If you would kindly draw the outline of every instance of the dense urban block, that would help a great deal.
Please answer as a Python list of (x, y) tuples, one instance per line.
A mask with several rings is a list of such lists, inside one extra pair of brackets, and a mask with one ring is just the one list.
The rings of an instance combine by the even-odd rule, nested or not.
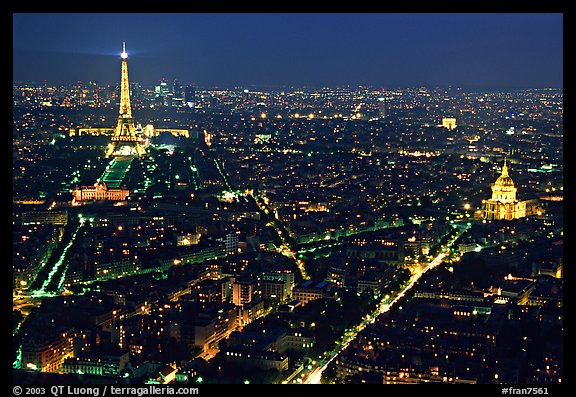
[(212, 88), (160, 77), (149, 85), (128, 78), (128, 70), (140, 68), (125, 45), (118, 63), (118, 84), (104, 85), (91, 81), (66, 86), (28, 82), (13, 83), (13, 378), (20, 383), (209, 384), (222, 383), (334, 383), (561, 384), (563, 379), (563, 93), (561, 89), (473, 90), (454, 87), (423, 86), (391, 89), (370, 86), (310, 88), (293, 86), (275, 89)]

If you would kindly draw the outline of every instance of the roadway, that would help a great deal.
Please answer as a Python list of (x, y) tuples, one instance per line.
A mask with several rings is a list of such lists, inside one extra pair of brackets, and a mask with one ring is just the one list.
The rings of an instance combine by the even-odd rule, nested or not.
[(446, 251), (441, 252), (426, 265), (421, 267), (418, 271), (413, 274), (408, 282), (392, 297), (384, 297), (373, 312), (365, 316), (360, 324), (356, 325), (353, 329), (349, 329), (342, 337), (342, 341), (338, 341), (336, 347), (332, 350), (324, 354), (324, 358), (320, 359), (310, 370), (308, 367), (301, 367), (287, 378), (283, 383), (320, 384), (322, 373), (328, 366), (357, 336), (362, 331), (370, 324), (374, 323), (377, 317), (389, 311), (404, 298), (409, 291), (415, 286), (423, 275), (430, 270), (440, 265), (446, 256), (448, 255), (449, 249), (459, 236), (465, 232), (469, 227), (469, 225), (458, 227), (458, 234), (446, 244)]
[(281, 243), (279, 249), (281, 254), (293, 259), (299, 270), (303, 279), (307, 280), (311, 278), (306, 272), (304, 262), (300, 259), (296, 257), (296, 253), (291, 247), (291, 245), (286, 236), (290, 235), (288, 231), (275, 216), (272, 210), (269, 209), (265, 201), (253, 196), (252, 194), (247, 194), (247, 196), (253, 199), (260, 211), (262, 211), (269, 220)]
[(77, 236), (80, 230), (85, 224), (85, 220), (81, 218), (79, 224), (64, 248), (59, 258), (50, 270), (42, 285), (39, 289), (30, 292), (31, 296), (35, 297), (54, 296), (60, 293), (67, 268), (67, 263), (69, 259), (67, 253), (74, 243)]
[(24, 316), (28, 315), (34, 307), (39, 307), (41, 303), (42, 299), (30, 296), (19, 295), (13, 298), (13, 310), (17, 310), (21, 311)]
[[(459, 232), (453, 238), (442, 247), (442, 251), (426, 265), (422, 265), (411, 277), (409, 281), (392, 297), (384, 297), (373, 312), (365, 316), (360, 324), (349, 330), (342, 337), (342, 341), (338, 341), (336, 347), (331, 351), (324, 353), (324, 357), (315, 362), (310, 366), (301, 366), (281, 383), (289, 383), (318, 384), (321, 380), (322, 373), (328, 366), (356, 337), (368, 325), (374, 323), (378, 316), (389, 311), (405, 297), (406, 293), (414, 287), (425, 273), (441, 264), (443, 260), (448, 254), (453, 243), (469, 228), (470, 223), (455, 225)], [(286, 237), (289, 233), (267, 206), (266, 202), (250, 194), (246, 195), (254, 200), (260, 210), (270, 219), (275, 231), (282, 242), (280, 250), (283, 255), (293, 258), (297, 265), (304, 280), (310, 278), (306, 273), (303, 261), (297, 258), (295, 253)], [(224, 169), (215, 158), (216, 165), (228, 188), (232, 190), (228, 182)]]

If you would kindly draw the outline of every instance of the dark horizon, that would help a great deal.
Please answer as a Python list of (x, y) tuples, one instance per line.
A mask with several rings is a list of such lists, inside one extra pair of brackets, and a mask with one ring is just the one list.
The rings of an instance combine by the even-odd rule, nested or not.
[[(365, 86), (389, 89), (405, 87), (457, 87), (473, 90), (547, 88), (563, 88), (563, 14), (478, 14), (207, 14), (13, 14), (13, 81), (36, 82), (59, 85), (74, 84), (78, 81), (96, 81), (100, 84), (118, 84), (120, 76), (120, 53), (124, 41), (129, 55), (129, 81), (150, 84), (164, 78), (205, 87), (326, 87)], [(106, 26), (102, 30), (85, 27)]]

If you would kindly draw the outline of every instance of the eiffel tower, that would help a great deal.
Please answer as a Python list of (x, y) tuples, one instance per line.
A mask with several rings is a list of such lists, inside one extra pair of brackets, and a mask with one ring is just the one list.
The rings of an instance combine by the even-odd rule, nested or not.
[(118, 147), (126, 144), (133, 145), (138, 156), (141, 157), (146, 155), (146, 149), (141, 145), (139, 137), (136, 134), (134, 122), (131, 111), (127, 61), (128, 55), (125, 50), (125, 43), (123, 43), (123, 52), (121, 53), (122, 65), (121, 88), (121, 93), (118, 123), (114, 130), (111, 141), (107, 147), (105, 157), (107, 158), (114, 154)]

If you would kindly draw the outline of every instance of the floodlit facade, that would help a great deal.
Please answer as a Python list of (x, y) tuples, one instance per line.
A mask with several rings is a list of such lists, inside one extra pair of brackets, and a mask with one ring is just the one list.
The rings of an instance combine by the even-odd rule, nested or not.
[(78, 204), (85, 201), (94, 200), (123, 201), (127, 199), (129, 192), (128, 188), (118, 187), (120, 188), (108, 187), (104, 181), (99, 181), (93, 185), (95, 186), (84, 186), (76, 188), (72, 191), (73, 199), (73, 204)]
[(484, 200), (482, 206), (482, 215), (485, 220), (510, 220), (522, 218), (533, 214), (536, 202), (533, 200), (521, 201), (517, 200), (517, 190), (512, 179), (508, 173), (508, 167), (505, 160), (502, 169), (502, 173), (491, 187), (492, 191), (492, 196), (489, 200)]
[(447, 130), (452, 130), (456, 128), (456, 118), (449, 117), (445, 117), (443, 118), (442, 119), (442, 127), (449, 129)]

